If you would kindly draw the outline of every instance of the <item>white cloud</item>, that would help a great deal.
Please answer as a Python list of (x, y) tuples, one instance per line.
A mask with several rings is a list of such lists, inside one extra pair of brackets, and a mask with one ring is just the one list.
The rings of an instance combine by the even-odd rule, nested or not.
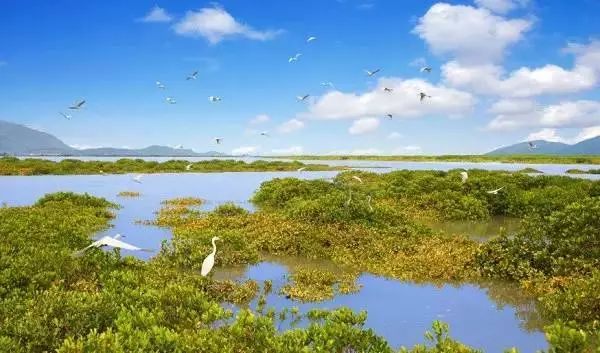
[(375, 131), (379, 127), (380, 123), (380, 119), (374, 118), (364, 118), (354, 121), (349, 129), (349, 133), (353, 135), (358, 135), (368, 133)]
[(392, 153), (395, 154), (420, 154), (423, 152), (421, 147), (419, 146), (413, 145), (409, 145), (407, 146), (403, 146), (394, 150)]
[(438, 55), (449, 54), (457, 58), (462, 62), (479, 63), (500, 60), (509, 46), (521, 40), (525, 32), (532, 28), (532, 21), (523, 19), (509, 19), (491, 13), (488, 9), (462, 5), (452, 5), (445, 3), (437, 3), (432, 6), (424, 16), (420, 18), (418, 24), (412, 31), (425, 41), (433, 52)]
[(389, 139), (398, 139), (403, 137), (403, 135), (401, 133), (397, 132), (392, 132), (386, 137)]
[(262, 124), (270, 121), (270, 117), (268, 115), (264, 114), (259, 114), (261, 115), (258, 115), (254, 118), (250, 120), (250, 124), (255, 125)]
[(582, 129), (579, 134), (578, 134), (574, 137), (573, 142), (578, 142), (596, 137), (596, 136), (600, 136), (600, 125), (595, 125), (597, 126), (593, 126), (586, 128)]
[(544, 128), (539, 131), (529, 134), (526, 140), (527, 141), (532, 141), (541, 140), (553, 142), (566, 142), (564, 139), (557, 134), (557, 130), (552, 128)]
[(242, 146), (232, 150), (231, 153), (233, 155), (241, 155), (254, 154), (261, 148), (257, 146)]
[(141, 19), (142, 22), (168, 22), (172, 21), (173, 17), (169, 14), (166, 11), (166, 10), (158, 6), (154, 6), (146, 16)]
[(302, 146), (292, 146), (288, 148), (277, 149), (273, 149), (270, 151), (274, 154), (283, 155), (295, 155), (302, 154), (304, 150)]
[(508, 113), (500, 114), (487, 125), (490, 130), (506, 130), (515, 129), (521, 127), (539, 127), (558, 128), (581, 127), (589, 127), (597, 125), (600, 121), (600, 102), (596, 101), (582, 100), (576, 101), (567, 101), (557, 104), (548, 106), (542, 109), (534, 109), (527, 111), (522, 111), (512, 114)]
[(475, 4), (481, 7), (486, 8), (490, 10), (499, 14), (505, 14), (510, 11), (516, 9), (516, 8), (525, 6), (529, 2), (526, 0), (475, 0)]
[(272, 30), (260, 31), (239, 22), (223, 8), (215, 6), (201, 9), (197, 11), (188, 11), (182, 20), (175, 24), (174, 28), (176, 33), (186, 36), (206, 38), (210, 43), (215, 44), (229, 37), (240, 36), (250, 39), (263, 41), (272, 39), (282, 32), (280, 30), (270, 31)]
[[(317, 119), (352, 119), (393, 114), (394, 118), (409, 117), (417, 117), (435, 114), (452, 115), (461, 115), (469, 112), (475, 104), (475, 98), (469, 93), (442, 86), (436, 86), (426, 81), (419, 79), (404, 80), (397, 78), (381, 78), (374, 90), (361, 94), (332, 91), (327, 93), (310, 105), (308, 116)], [(421, 102), (419, 98), (419, 92), (424, 92), (433, 97)], [(384, 92), (383, 87), (393, 88), (393, 92)]]
[(538, 109), (538, 105), (535, 101), (527, 99), (501, 99), (493, 104), (488, 111), (489, 113), (501, 115), (502, 114), (509, 114), (513, 115), (515, 114), (526, 113), (534, 111)]
[(367, 149), (357, 149), (350, 151), (349, 155), (375, 155), (382, 154), (382, 151), (378, 149), (374, 148), (369, 148)]
[(303, 121), (296, 119), (292, 119), (283, 123), (278, 127), (278, 131), (281, 133), (290, 133), (301, 129), (304, 128), (305, 124)]

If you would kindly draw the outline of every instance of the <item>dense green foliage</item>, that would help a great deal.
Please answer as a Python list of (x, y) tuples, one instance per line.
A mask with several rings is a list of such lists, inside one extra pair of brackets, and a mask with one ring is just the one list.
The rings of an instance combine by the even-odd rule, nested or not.
[(320, 164), (314, 164), (306, 165), (297, 161), (291, 162), (258, 160), (250, 163), (237, 160), (216, 159), (193, 162), (182, 160), (171, 160), (164, 162), (148, 161), (141, 159), (133, 159), (123, 158), (114, 162), (106, 161), (84, 161), (76, 159), (65, 159), (58, 162), (42, 159), (31, 158), (26, 160), (13, 157), (1, 157), (0, 162), (0, 175), (61, 175), (84, 174), (111, 174), (134, 173), (181, 173), (188, 172), (197, 173), (220, 172), (283, 171), (295, 171), (301, 167), (308, 171), (316, 171), (337, 170), (342, 169)]
[(396, 161), (437, 162), (491, 162), (545, 164), (600, 164), (600, 155), (575, 155), (571, 156), (565, 155), (540, 155), (527, 154), (523, 155), (436, 155), (432, 156), (420, 155), (415, 155), (411, 156), (405, 155), (390, 155), (386, 156), (378, 155), (332, 155), (316, 156), (312, 155), (296, 156), (275, 156), (271, 158), (281, 158), (303, 160), (361, 160), (384, 161)]

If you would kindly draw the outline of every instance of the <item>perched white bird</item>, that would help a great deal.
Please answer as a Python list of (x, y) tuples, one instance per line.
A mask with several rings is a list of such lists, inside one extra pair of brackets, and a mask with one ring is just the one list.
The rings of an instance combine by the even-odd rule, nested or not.
[(430, 98), (432, 97), (423, 92), (420, 92), (419, 95), (421, 103), (425, 98)]
[(69, 107), (69, 109), (74, 110), (78, 110), (82, 108), (86, 102), (85, 100), (79, 100), (81, 101), (77, 101), (76, 103)]
[(499, 188), (494, 190), (487, 191), (488, 195), (489, 194), (497, 195), (499, 191), (502, 191), (500, 190), (504, 189), (504, 187)]
[(172, 97), (168, 97), (165, 99), (167, 103), (172, 104), (176, 104), (176, 100)]
[(141, 175), (137, 175), (132, 178), (132, 182), (133, 181), (137, 183), (141, 183), (140, 184), (142, 183), (142, 179), (143, 175), (139, 174)]
[(156, 81), (156, 84), (157, 88), (161, 89), (165, 89), (167, 87), (164, 84), (159, 81)]
[(268, 131), (263, 131), (259, 134), (262, 136), (270, 137), (269, 136)]
[(301, 172), (305, 170), (306, 170), (307, 167), (302, 167), (298, 169), (297, 168), (297, 172)]
[(307, 38), (306, 42), (309, 43), (314, 41), (317, 40), (317, 37), (313, 36), (311, 36)]
[(529, 141), (528, 144), (529, 148), (532, 149), (536, 149), (538, 146), (533, 142)]
[(393, 117), (393, 115), (392, 114), (386, 114), (386, 117), (390, 119), (391, 121)]
[(297, 98), (297, 100), (301, 102), (306, 100), (306, 99), (310, 97), (310, 95), (308, 94), (304, 94), (306, 95), (300, 96), (295, 97)]
[(69, 114), (66, 114), (62, 112), (58, 112), (66, 119), (69, 120), (73, 117)]
[(351, 177), (361, 183), (363, 183), (363, 180), (359, 177), (355, 175), (354, 175)]
[(369, 70), (365, 70), (365, 73), (370, 77), (374, 76), (376, 74), (382, 70), (379, 68), (376, 69), (371, 71)]
[(115, 237), (105, 236), (93, 242), (86, 247), (80, 250), (75, 252), (75, 255), (81, 255), (87, 250), (94, 247), (99, 248), (106, 246), (128, 250), (135, 251), (147, 251), (149, 252), (153, 250), (148, 249), (144, 249), (124, 242), (118, 239), (122, 236), (118, 233)]
[(292, 63), (298, 61), (299, 59), (302, 55), (301, 53), (299, 53), (295, 54), (292, 58), (291, 56), (288, 60), (289, 63)]
[(464, 171), (460, 173), (462, 183), (466, 183), (466, 182), (468, 179), (468, 173), (465, 171)]
[(430, 67), (425, 66), (427, 67), (423, 67), (419, 70), (423, 73), (430, 73), (432, 72), (432, 68)]
[(218, 102), (222, 101), (222, 98), (218, 96), (209, 96), (208, 99), (209, 101), (214, 102)]
[(217, 237), (213, 237), (211, 240), (213, 248), (212, 252), (205, 258), (202, 264), (201, 271), (201, 275), (203, 276), (207, 276), (212, 269), (214, 265), (215, 261), (216, 247), (215, 241), (221, 239)]
[(223, 139), (222, 137), (217, 137), (215, 138), (214, 139), (217, 144), (220, 144)]
[(192, 74), (186, 77), (186, 80), (195, 80), (197, 79), (198, 71), (194, 71)]
[(384, 87), (383, 89), (384, 91), (389, 93), (393, 92), (393, 88)]

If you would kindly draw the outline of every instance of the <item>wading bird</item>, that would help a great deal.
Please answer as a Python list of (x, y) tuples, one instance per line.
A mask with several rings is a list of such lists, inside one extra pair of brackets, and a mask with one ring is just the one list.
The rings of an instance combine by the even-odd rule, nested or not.
[(504, 187), (499, 188), (494, 190), (487, 191), (488, 195), (489, 194), (497, 195), (499, 191), (502, 191), (500, 190), (504, 189)]
[(165, 99), (167, 103), (172, 104), (176, 104), (176, 100), (172, 97), (168, 97)]
[(209, 101), (214, 102), (218, 102), (222, 101), (222, 98), (218, 96), (210, 96), (208, 97)]
[(143, 175), (139, 174), (141, 175), (137, 175), (132, 178), (132, 182), (133, 181), (140, 184), (142, 183), (142, 179)]
[(391, 93), (393, 92), (393, 88), (384, 87), (383, 90), (386, 92)]
[(460, 174), (461, 180), (462, 183), (466, 183), (466, 182), (468, 179), (468, 173), (466, 171), (462, 171)]
[(298, 96), (296, 97), (298, 101), (302, 102), (306, 100), (306, 99), (310, 97), (310, 95), (308, 94), (306, 94), (302, 96)]
[(292, 63), (297, 62), (302, 55), (301, 53), (299, 53), (295, 54), (292, 58), (291, 56), (288, 60), (289, 63)]
[(194, 71), (192, 74), (186, 77), (186, 80), (195, 80), (197, 79), (198, 71)]
[(221, 144), (221, 141), (224, 139), (221, 137), (216, 137), (218, 138), (214, 138), (214, 139), (217, 144)]
[(157, 88), (161, 89), (165, 89), (167, 87), (164, 84), (159, 81), (156, 81), (156, 84)]
[(379, 68), (376, 69), (371, 71), (369, 70), (364, 70), (366, 74), (370, 77), (374, 76), (376, 74), (382, 70)]
[(430, 73), (432, 72), (432, 68), (430, 67), (423, 67), (419, 70), (423, 73)]
[(430, 98), (432, 97), (423, 92), (420, 92), (419, 94), (420, 100), (422, 103), (425, 98)]
[(359, 177), (355, 175), (354, 175), (351, 177), (361, 183), (363, 183), (363, 180)]
[(77, 101), (76, 103), (69, 107), (69, 109), (74, 110), (78, 110), (82, 108), (86, 102), (85, 100), (79, 100), (81, 101)]
[(311, 36), (307, 38), (306, 42), (309, 43), (313, 41), (317, 40), (317, 37), (313, 36)]
[(105, 236), (95, 241), (86, 247), (80, 250), (75, 252), (74, 255), (81, 255), (87, 250), (91, 248), (101, 248), (106, 246), (110, 247), (117, 248), (134, 251), (145, 251), (149, 252), (153, 251), (149, 249), (144, 249), (124, 242), (118, 239), (122, 237), (119, 233), (113, 237)]
[(73, 117), (69, 114), (66, 114), (62, 112), (58, 112), (66, 119), (69, 120)]
[(215, 241), (221, 239), (217, 237), (213, 237), (211, 240), (213, 249), (211, 253), (205, 258), (202, 264), (201, 271), (201, 275), (203, 276), (207, 276), (212, 269), (214, 265), (215, 261), (216, 247)]

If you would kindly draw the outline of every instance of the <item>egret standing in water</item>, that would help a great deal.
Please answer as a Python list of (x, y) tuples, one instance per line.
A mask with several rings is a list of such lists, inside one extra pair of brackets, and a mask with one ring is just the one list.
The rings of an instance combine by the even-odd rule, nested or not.
[(201, 271), (201, 275), (203, 276), (207, 276), (210, 271), (211, 271), (213, 267), (215, 262), (216, 246), (215, 242), (216, 240), (220, 240), (221, 239), (217, 237), (213, 237), (211, 241), (212, 243), (213, 249), (211, 253), (205, 258), (202, 264)]

